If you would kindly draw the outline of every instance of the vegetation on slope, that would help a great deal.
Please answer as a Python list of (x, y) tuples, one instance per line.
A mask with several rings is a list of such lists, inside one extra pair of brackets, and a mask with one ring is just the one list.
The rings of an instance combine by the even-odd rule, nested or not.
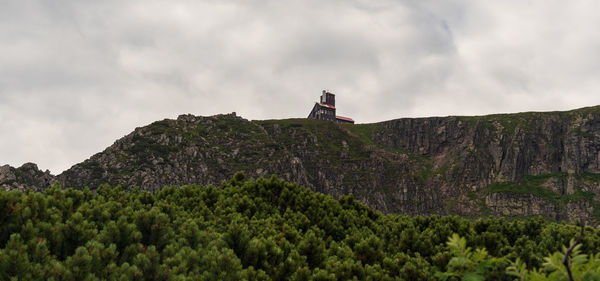
[[(577, 189), (571, 194), (559, 194), (546, 185), (550, 185), (554, 181), (554, 185), (562, 185), (567, 179), (568, 173), (550, 173), (533, 176), (529, 175), (524, 177), (517, 181), (496, 182), (487, 186), (482, 194), (484, 196), (494, 193), (507, 193), (527, 195), (532, 195), (542, 199), (558, 208), (565, 208), (565, 204), (582, 201), (585, 201), (596, 210), (600, 211), (600, 203), (594, 200), (595, 193), (591, 191), (586, 191), (582, 189)], [(578, 186), (593, 185), (600, 181), (598, 174), (586, 173), (582, 175), (574, 177), (574, 181), (576, 181)], [(594, 211), (594, 219), (600, 220), (600, 212)], [(478, 197), (474, 193), (470, 193), (473, 198)]]
[[(43, 193), (8, 191), (0, 191), (0, 280), (172, 280), (432, 280), (452, 273), (457, 268), (451, 262), (457, 253), (446, 245), (447, 238), (456, 233), (467, 240), (469, 248), (485, 247), (491, 258), (482, 276), (490, 280), (512, 280), (506, 273), (506, 269), (515, 258), (533, 268), (541, 267), (543, 257), (557, 251), (578, 233), (578, 227), (548, 222), (542, 219), (512, 220), (491, 218), (472, 221), (458, 217), (410, 217), (399, 215), (384, 215), (370, 209), (348, 196), (333, 198), (275, 178), (245, 181), (243, 174), (236, 174), (235, 178), (219, 187), (201, 186), (166, 187), (155, 193), (104, 186), (95, 191), (52, 188)], [(600, 251), (600, 231), (586, 227), (581, 249), (586, 254)]]
[[(339, 158), (344, 161), (364, 160), (370, 158), (370, 150), (366, 148), (363, 139), (351, 138), (346, 131), (341, 129), (339, 124), (322, 120), (306, 119), (287, 119), (283, 120), (277, 120), (255, 121), (270, 132), (274, 131), (273, 127), (277, 126), (283, 133), (274, 136), (278, 143), (282, 144), (286, 147), (305, 145), (301, 142), (309, 140), (314, 143), (310, 143), (311, 153), (317, 154), (321, 157), (334, 158)], [(342, 145), (342, 140), (346, 143), (348, 154), (344, 157), (340, 157), (341, 153), (344, 148)]]
[[(140, 128), (115, 142), (111, 147), (55, 177), (41, 173), (19, 173), (9, 166), (0, 171), (0, 188), (22, 190), (33, 185), (43, 190), (56, 180), (66, 187), (94, 189), (103, 184), (133, 186), (155, 191), (165, 185), (216, 184), (228, 179), (237, 171), (244, 171), (251, 179), (273, 174), (335, 197), (351, 193), (371, 207), (386, 213), (421, 214), (458, 214), (473, 217), (488, 214), (518, 216), (541, 215), (551, 219), (583, 220), (590, 224), (600, 224), (600, 198), (597, 186), (600, 176), (598, 156), (600, 135), (600, 106), (565, 112), (533, 112), (467, 117), (404, 118), (371, 124), (339, 124), (322, 120), (297, 119), (250, 121), (232, 114), (203, 117), (182, 114), (175, 120), (161, 120)], [(548, 184), (529, 180), (554, 174), (547, 180)]]

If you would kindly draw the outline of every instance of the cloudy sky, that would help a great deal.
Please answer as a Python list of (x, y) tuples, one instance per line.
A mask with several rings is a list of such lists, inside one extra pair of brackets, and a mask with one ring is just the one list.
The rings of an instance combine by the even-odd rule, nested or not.
[(204, 116), (234, 111), (248, 119), (275, 119), (307, 116), (323, 88), (337, 94), (338, 114), (349, 116), (362, 123), (409, 117), (485, 114), (507, 112), (564, 110), (600, 104), (600, 0), (437, 0), (169, 0), (71, 0), (1, 0), (0, 5), (0, 164), (19, 166), (26, 162), (34, 162), (56, 174), (102, 150), (138, 126), (187, 113)]

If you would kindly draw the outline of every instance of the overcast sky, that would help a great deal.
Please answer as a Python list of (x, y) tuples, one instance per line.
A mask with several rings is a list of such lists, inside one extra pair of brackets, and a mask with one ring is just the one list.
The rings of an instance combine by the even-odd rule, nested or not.
[(19, 166), (28, 161), (56, 174), (102, 150), (137, 127), (185, 113), (205, 116), (233, 112), (248, 119), (305, 118), (324, 88), (336, 93), (338, 114), (353, 117), (359, 124), (405, 117), (490, 114), (506, 112), (565, 110), (600, 104), (600, 0), (436, 0), (284, 0), (132, 0), (0, 0), (0, 164)]

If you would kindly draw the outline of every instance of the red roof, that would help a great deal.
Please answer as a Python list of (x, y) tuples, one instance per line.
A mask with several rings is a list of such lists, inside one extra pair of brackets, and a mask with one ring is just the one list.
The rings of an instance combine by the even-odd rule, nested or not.
[(347, 121), (354, 122), (354, 120), (348, 117), (340, 116), (336, 116), (336, 119), (339, 119)]
[(335, 106), (333, 106), (329, 104), (323, 103), (318, 103), (322, 106), (327, 107), (334, 109), (335, 109)]

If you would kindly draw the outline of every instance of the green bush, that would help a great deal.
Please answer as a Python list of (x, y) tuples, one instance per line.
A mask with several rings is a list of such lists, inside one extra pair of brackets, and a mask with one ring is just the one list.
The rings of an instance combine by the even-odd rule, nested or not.
[[(218, 186), (198, 186), (166, 187), (155, 193), (118, 187), (103, 186), (95, 191), (51, 188), (42, 193), (9, 191), (0, 191), (0, 281), (7, 280), (437, 280), (458, 280), (459, 276), (469, 276), (474, 280), (513, 280), (516, 274), (534, 276), (537, 267), (547, 267), (549, 260), (543, 258), (557, 251), (578, 233), (577, 226), (544, 221), (537, 218), (510, 220), (491, 218), (473, 221), (455, 216), (410, 217), (401, 215), (384, 215), (367, 207), (348, 195), (335, 199), (274, 177), (248, 181), (239, 173), (230, 181)], [(599, 256), (590, 254), (600, 250), (600, 231), (586, 227), (584, 237), (574, 253), (573, 268), (582, 272), (595, 267)], [(561, 272), (557, 264), (554, 272)], [(552, 278), (558, 273), (548, 272)], [(455, 233), (451, 241), (446, 240)]]

